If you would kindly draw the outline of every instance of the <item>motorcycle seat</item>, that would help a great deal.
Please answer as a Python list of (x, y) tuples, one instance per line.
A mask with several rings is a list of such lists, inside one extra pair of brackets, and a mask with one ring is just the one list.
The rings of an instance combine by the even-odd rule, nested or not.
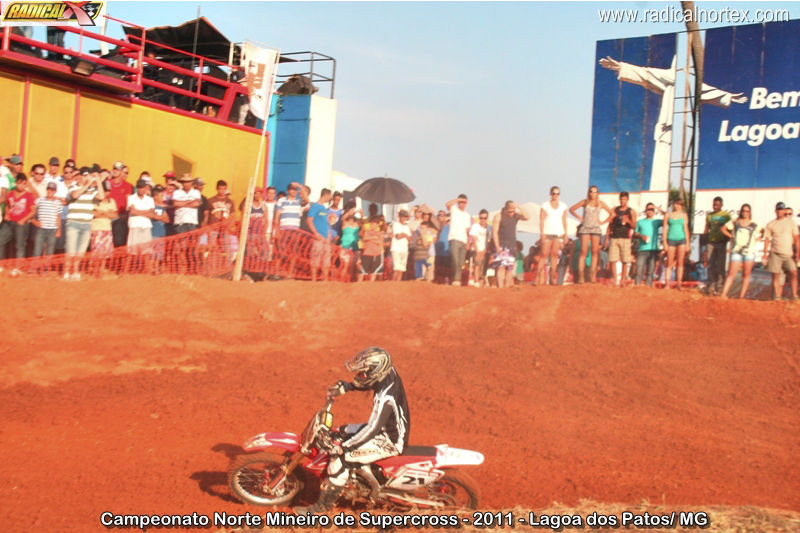
[(433, 446), (422, 446), (414, 445), (414, 446), (406, 446), (400, 456), (414, 456), (423, 457), (430, 456), (432, 457), (437, 455), (437, 448)]

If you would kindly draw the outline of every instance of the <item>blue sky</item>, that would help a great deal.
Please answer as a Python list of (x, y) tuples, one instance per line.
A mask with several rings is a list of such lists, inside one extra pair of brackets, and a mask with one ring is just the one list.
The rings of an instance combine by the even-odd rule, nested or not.
[[(583, 197), (588, 184), (595, 41), (685, 30), (683, 23), (601, 23), (598, 9), (679, 9), (679, 2), (211, 2), (111, 2), (107, 14), (148, 27), (180, 23), (195, 18), (198, 10), (232, 41), (256, 40), (284, 51), (317, 51), (337, 58), (336, 97), (339, 106), (333, 169), (362, 179), (387, 174), (412, 185), (419, 199), (437, 207), (464, 191), (470, 198), (470, 211), (476, 213), (481, 208), (496, 209), (506, 200), (544, 202), (550, 185), (561, 185), (563, 200), (571, 204)], [(697, 2), (698, 7), (708, 9), (787, 9), (792, 19), (800, 17), (798, 3)], [(728, 24), (702, 24), (702, 29)]]

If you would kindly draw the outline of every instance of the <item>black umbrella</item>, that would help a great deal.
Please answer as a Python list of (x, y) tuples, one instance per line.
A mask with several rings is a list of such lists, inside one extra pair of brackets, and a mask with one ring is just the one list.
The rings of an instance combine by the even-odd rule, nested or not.
[(366, 180), (353, 191), (354, 195), (368, 201), (383, 204), (397, 204), (410, 202), (415, 199), (415, 195), (411, 189), (401, 181), (387, 177), (377, 177)]

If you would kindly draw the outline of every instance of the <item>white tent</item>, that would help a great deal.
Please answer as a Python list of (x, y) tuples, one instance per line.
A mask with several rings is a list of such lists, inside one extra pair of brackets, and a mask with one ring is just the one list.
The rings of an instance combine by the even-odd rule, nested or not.
[[(540, 220), (541, 206), (533, 202), (527, 202), (519, 206), (528, 215), (529, 219), (524, 221), (520, 221), (517, 226), (517, 231), (529, 233), (540, 234)], [(578, 223), (568, 212), (567, 217), (567, 227), (568, 235), (573, 236), (576, 234)], [(493, 219), (501, 210), (490, 212), (489, 220), (490, 224)]]

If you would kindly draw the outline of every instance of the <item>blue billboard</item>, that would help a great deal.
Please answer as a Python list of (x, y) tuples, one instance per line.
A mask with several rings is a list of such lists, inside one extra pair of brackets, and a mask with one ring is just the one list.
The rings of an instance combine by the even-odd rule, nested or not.
[[(741, 93), (743, 97), (736, 99), (727, 107), (704, 105), (701, 112), (697, 189), (783, 189), (800, 187), (800, 19), (787, 22), (760, 24), (706, 30), (704, 82), (728, 91)], [(775, 196), (780, 201), (784, 196)]]
[(595, 79), (593, 109), (590, 168), (590, 183), (597, 185), (602, 193), (652, 191), (668, 191), (671, 152), (677, 34), (665, 34), (646, 37), (598, 41), (596, 47)]

